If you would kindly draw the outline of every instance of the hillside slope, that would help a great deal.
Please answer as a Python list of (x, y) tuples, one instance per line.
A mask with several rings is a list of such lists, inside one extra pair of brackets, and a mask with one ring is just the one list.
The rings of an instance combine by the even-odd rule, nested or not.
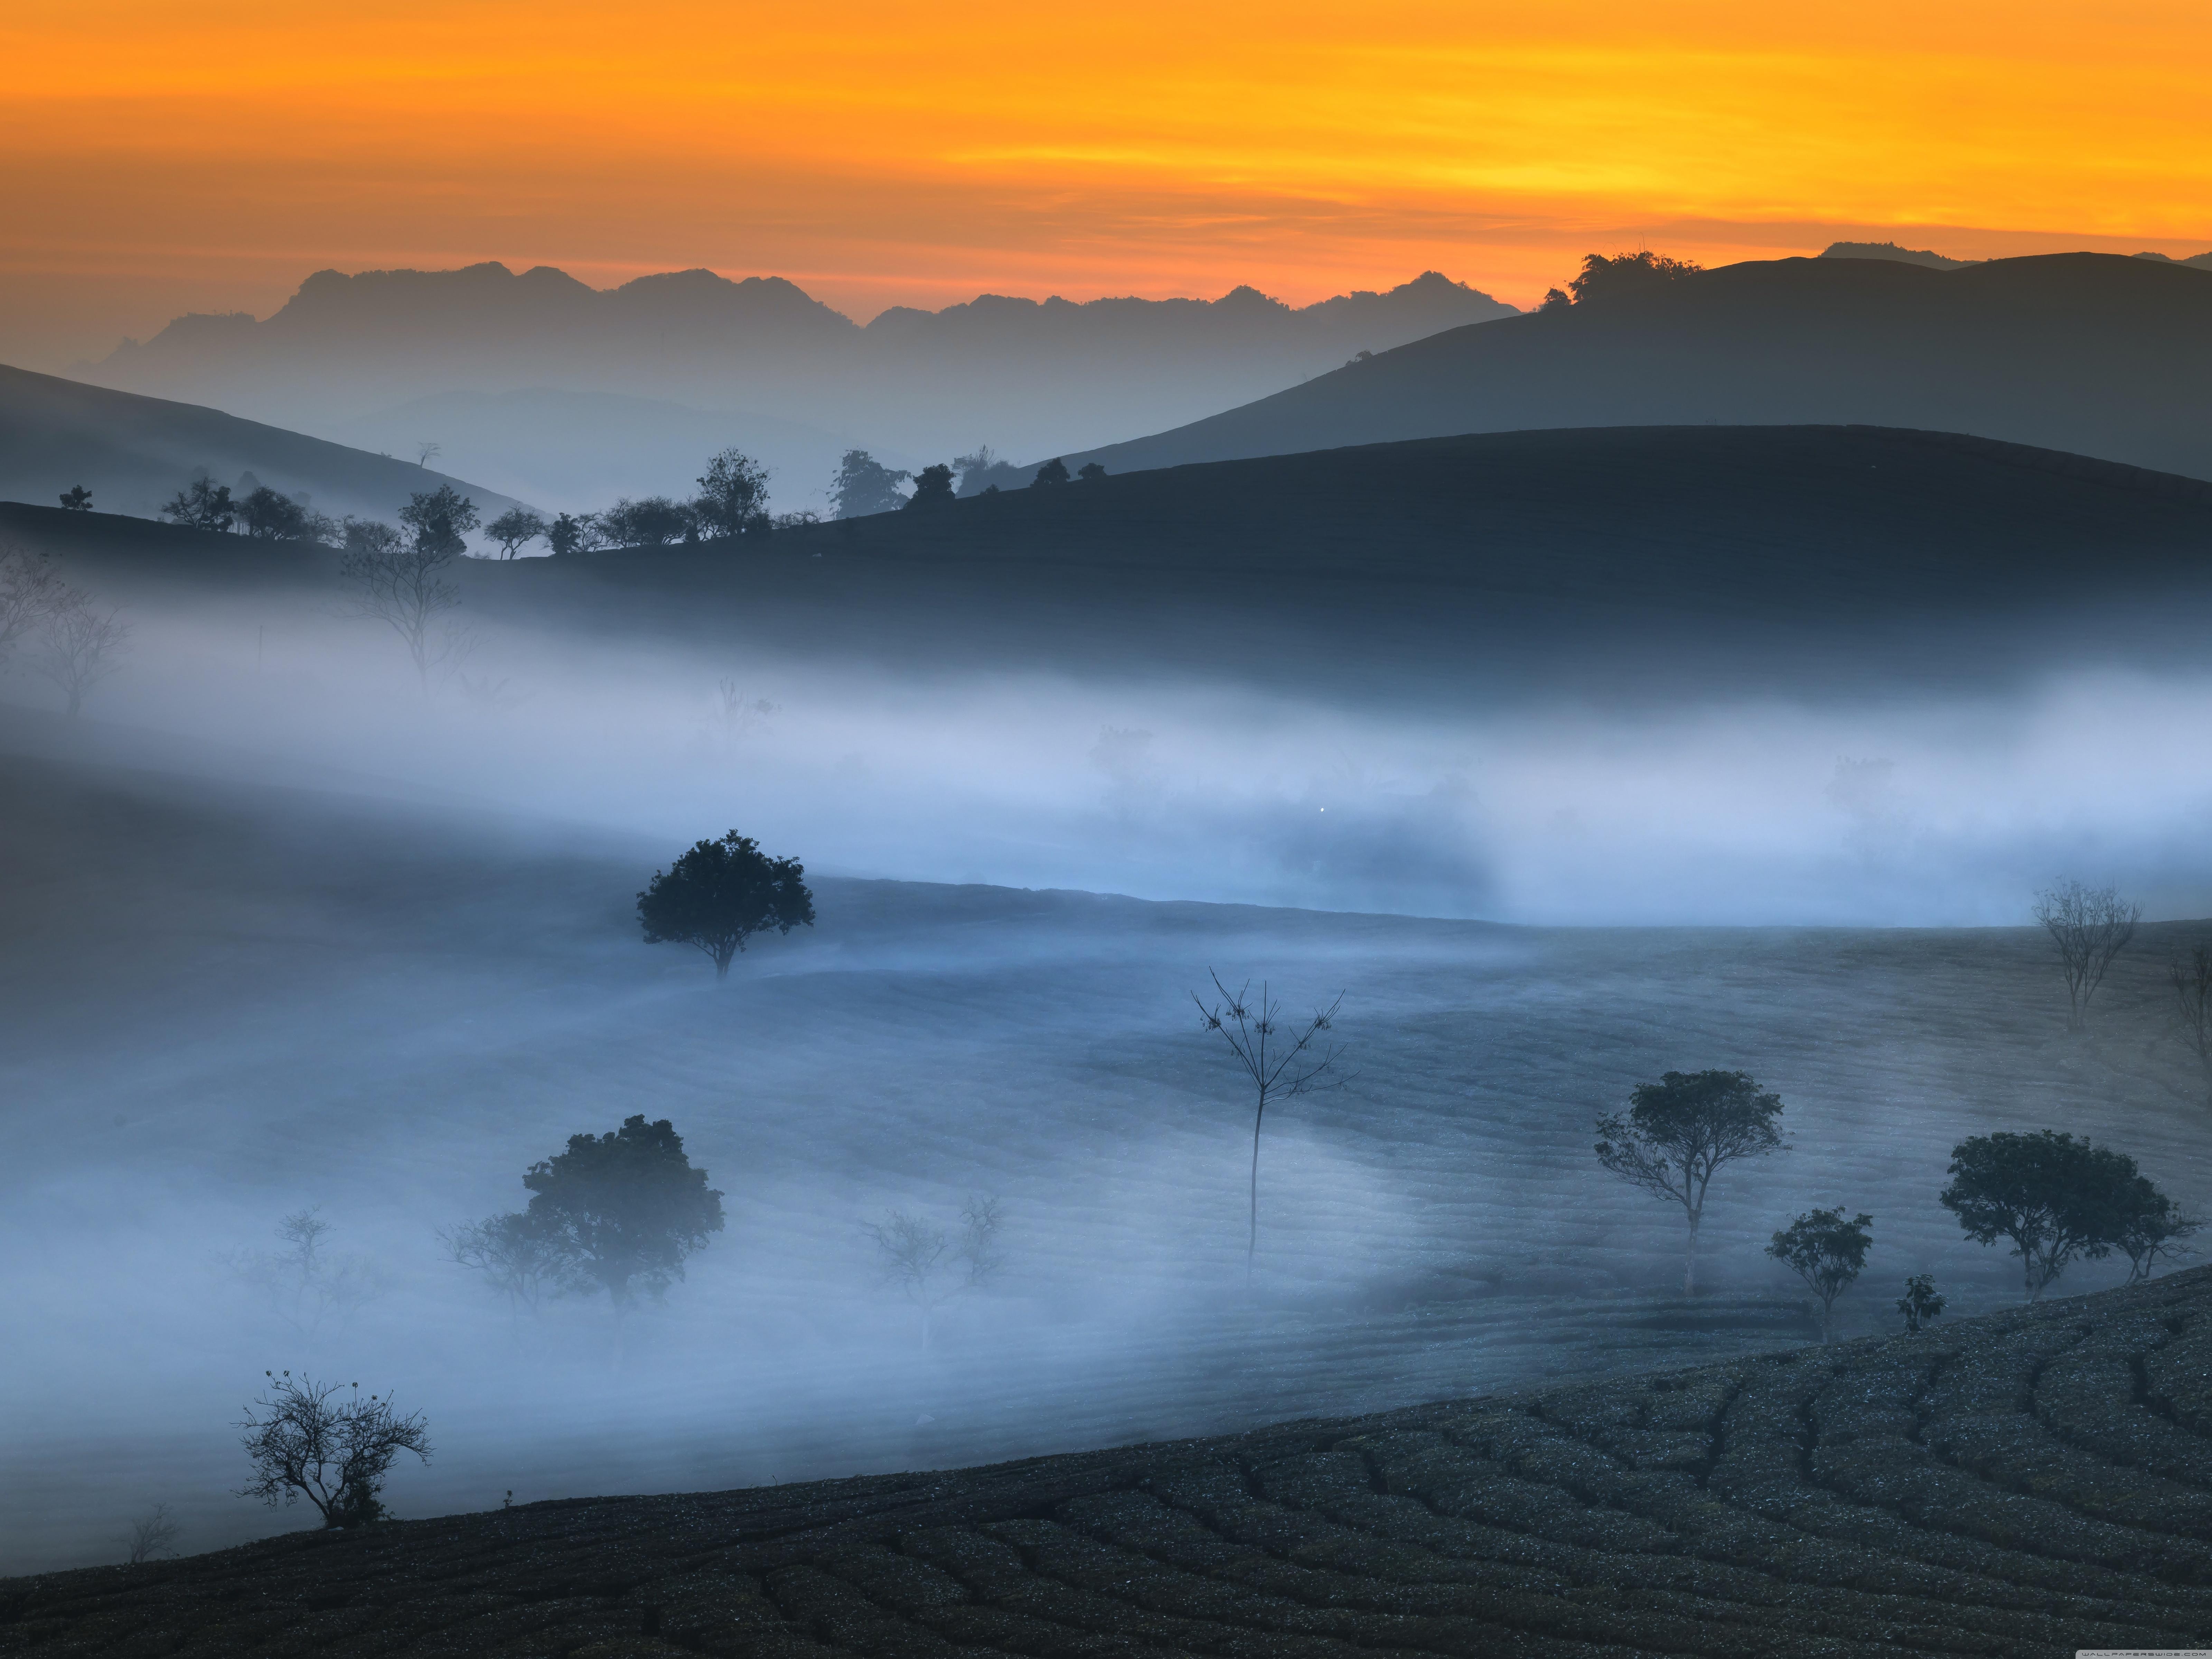
[(1069, 459), (1098, 459), (1112, 471), (1453, 434), (1544, 428), (1647, 424), (1850, 422), (1963, 432), (2212, 478), (2212, 274), (2172, 264), (2087, 253), (1990, 261), (1947, 271), (1876, 258), (1797, 259), (1735, 264), (1638, 294), (1450, 331), (1207, 419)]
[(0, 1654), (400, 1652), (416, 1655), (884, 1655), (1144, 1653), (1323, 1656), (1508, 1653), (1549, 1658), (1650, 1652), (1838, 1659), (1899, 1652), (1986, 1656), (2198, 1646), (2212, 1628), (2212, 1270), (1945, 1326), (1921, 1336), (1870, 1340), (1675, 1372), (981, 1468), (666, 1498), (578, 1499), (339, 1534), (293, 1536), (187, 1560), (0, 1583)]
[(488, 518), (518, 503), (511, 497), (413, 464), (225, 414), (218, 410), (99, 387), (0, 365), (0, 498), (52, 507), (59, 494), (78, 483), (91, 489), (97, 510), (149, 517), (200, 469), (235, 490), (243, 473), (286, 495), (307, 494), (317, 509), (336, 517), (352, 513), (390, 520), (412, 493), (449, 483), (474, 499)]

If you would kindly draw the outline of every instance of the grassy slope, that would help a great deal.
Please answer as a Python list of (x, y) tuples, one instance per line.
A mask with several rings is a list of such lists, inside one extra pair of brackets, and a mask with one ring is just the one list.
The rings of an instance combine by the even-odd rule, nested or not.
[(1889, 261), (1797, 259), (1735, 264), (1645, 295), (1451, 330), (1189, 425), (1069, 459), (1100, 460), (1114, 471), (1465, 432), (1655, 423), (1848, 422), (1964, 432), (2212, 478), (2203, 391), (2212, 369), (2212, 277), (2201, 271), (2115, 256), (2081, 253), (1994, 261), (1943, 272)]
[(267, 1543), (221, 1555), (0, 1583), (0, 1654), (109, 1652), (880, 1656), (1127, 1651), (1324, 1656), (1514, 1652), (1548, 1659), (1647, 1652), (1838, 1659), (1900, 1652), (2045, 1658), (2084, 1649), (2184, 1649), (2212, 1630), (2212, 1271), (2134, 1290), (1943, 1326), (1929, 1334), (1334, 1421), (957, 1472), (657, 1498), (575, 1501)]

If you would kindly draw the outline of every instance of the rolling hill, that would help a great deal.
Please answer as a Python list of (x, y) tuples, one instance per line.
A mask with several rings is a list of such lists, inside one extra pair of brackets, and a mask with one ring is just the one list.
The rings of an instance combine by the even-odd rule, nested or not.
[(513, 497), (406, 462), (225, 414), (216, 410), (90, 386), (0, 365), (0, 497), (46, 506), (74, 485), (88, 487), (100, 512), (149, 517), (199, 470), (234, 489), (244, 474), (288, 495), (307, 495), (316, 509), (335, 517), (351, 513), (389, 520), (412, 493), (450, 483), (475, 500), (488, 518), (519, 502)]
[(1100, 461), (1113, 471), (1449, 434), (1546, 428), (1717, 423), (1863, 423), (1970, 434), (2212, 478), (2212, 273), (2173, 263), (2084, 253), (1990, 261), (1945, 270), (1874, 258), (1814, 258), (1739, 264), (1612, 299), (1462, 327), (1398, 348), (1215, 416), (1068, 459)]

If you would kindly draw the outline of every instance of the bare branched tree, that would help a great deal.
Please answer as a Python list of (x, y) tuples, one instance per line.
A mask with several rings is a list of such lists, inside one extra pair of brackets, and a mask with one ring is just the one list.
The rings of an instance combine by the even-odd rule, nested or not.
[(2060, 886), (2038, 893), (2033, 915), (2051, 935), (2058, 953), (2069, 997), (2069, 1030), (2083, 1030), (2089, 1002), (2115, 957), (2130, 941), (2141, 916), (2140, 906), (2123, 901), (2114, 888), (2090, 889), (2073, 879)]
[(2209, 1102), (2212, 1100), (2212, 951), (2201, 945), (2195, 946), (2186, 961), (2176, 957), (2169, 964), (2169, 980), (2176, 995), (2176, 1022), (2184, 1043), (2197, 1060), (2204, 1080)]
[(327, 1528), (349, 1528), (372, 1523), (385, 1515), (379, 1492), (400, 1451), (412, 1452), (427, 1463), (430, 1455), (426, 1421), (419, 1412), (401, 1417), (387, 1398), (359, 1396), (358, 1384), (318, 1383), (303, 1377), (295, 1382), (289, 1373), (264, 1372), (270, 1382), (262, 1398), (247, 1407), (239, 1426), (254, 1473), (238, 1495), (289, 1504), (303, 1495), (321, 1512)]
[(131, 1564), (141, 1564), (175, 1554), (174, 1542), (181, 1528), (170, 1516), (166, 1504), (157, 1504), (149, 1513), (134, 1522), (124, 1541), (128, 1551), (127, 1559)]
[(480, 1273), (489, 1288), (507, 1299), (512, 1312), (538, 1312), (547, 1296), (558, 1295), (576, 1273), (574, 1258), (560, 1234), (526, 1212), (514, 1212), (439, 1231), (437, 1237), (453, 1262)]
[(732, 739), (741, 738), (763, 725), (778, 711), (780, 706), (764, 698), (751, 698), (736, 679), (724, 678), (718, 681), (719, 704), (717, 720), (721, 733)]
[(982, 1285), (1003, 1267), (998, 1237), (1003, 1220), (1003, 1206), (994, 1196), (970, 1195), (963, 1205), (961, 1230), (957, 1237), (926, 1217), (893, 1210), (882, 1223), (866, 1224), (864, 1229), (876, 1243), (883, 1282), (898, 1290), (921, 1312), (923, 1351), (930, 1346), (935, 1313), (945, 1304)]
[(239, 1251), (223, 1259), (235, 1277), (264, 1294), (276, 1316), (303, 1335), (313, 1335), (330, 1317), (348, 1318), (382, 1292), (383, 1281), (373, 1265), (359, 1256), (335, 1256), (324, 1248), (333, 1224), (320, 1218), (319, 1204), (282, 1218), (274, 1231), (283, 1249)]
[(41, 556), (11, 538), (0, 538), (0, 666), (4, 666), (17, 645), (40, 625), (71, 591), (51, 564)]
[(448, 577), (455, 554), (448, 542), (436, 538), (405, 538), (392, 526), (376, 522), (349, 520), (339, 575), (353, 587), (352, 614), (386, 623), (403, 640), (426, 690), (433, 672), (453, 666), (465, 649), (465, 637), (450, 624), (449, 614), (459, 605), (459, 592)]
[(41, 647), (34, 663), (38, 672), (63, 692), (69, 717), (80, 715), (84, 701), (94, 687), (121, 670), (121, 654), (131, 631), (112, 609), (101, 613), (82, 591), (65, 586), (58, 589), (38, 627)]
[(1317, 1046), (1332, 1027), (1344, 993), (1304, 1023), (1287, 1027), (1279, 1023), (1280, 1004), (1272, 998), (1265, 981), (1257, 1002), (1249, 1000), (1249, 981), (1232, 995), (1212, 969), (1208, 970), (1221, 1001), (1211, 1006), (1194, 992), (1192, 997), (1201, 1015), (1201, 1032), (1220, 1034), (1255, 1093), (1255, 1119), (1249, 1184), (1247, 1292), (1251, 1291), (1256, 1252), (1257, 1180), (1261, 1127), (1268, 1104), (1327, 1087), (1340, 1087), (1346, 1079), (1335, 1070), (1344, 1051), (1338, 1045)]
[(418, 454), (418, 465), (426, 468), (430, 459), (440, 458), (442, 453), (442, 444), (434, 441), (419, 441), (416, 445)]

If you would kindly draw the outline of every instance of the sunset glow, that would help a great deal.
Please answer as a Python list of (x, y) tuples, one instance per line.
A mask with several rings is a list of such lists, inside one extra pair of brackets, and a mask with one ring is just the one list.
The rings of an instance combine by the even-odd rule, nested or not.
[(1643, 240), (1708, 261), (1813, 251), (1839, 236), (1898, 236), (1966, 255), (2079, 246), (2194, 253), (2212, 244), (2212, 156), (2197, 133), (2212, 37), (2203, 8), (2157, 0), (2119, 11), (2058, 6), (1625, 6), (1121, 7), (1110, 13), (882, 3), (789, 12), (655, 0), (620, 10), (567, 0), (179, 7), (100, 0), (65, 8), (16, 9), (0, 33), (12, 88), (0, 119), (9, 163), (0, 191), (0, 276), (15, 301), (11, 345), (42, 315), (98, 305), (155, 325), (173, 300), (267, 311), (313, 268), (553, 263), (600, 283), (675, 266), (782, 274), (861, 318), (890, 302), (944, 303), (988, 288), (1024, 293), (1212, 294), (1248, 281), (1295, 301), (1401, 281), (1431, 265), (1525, 305), (1591, 246)]

